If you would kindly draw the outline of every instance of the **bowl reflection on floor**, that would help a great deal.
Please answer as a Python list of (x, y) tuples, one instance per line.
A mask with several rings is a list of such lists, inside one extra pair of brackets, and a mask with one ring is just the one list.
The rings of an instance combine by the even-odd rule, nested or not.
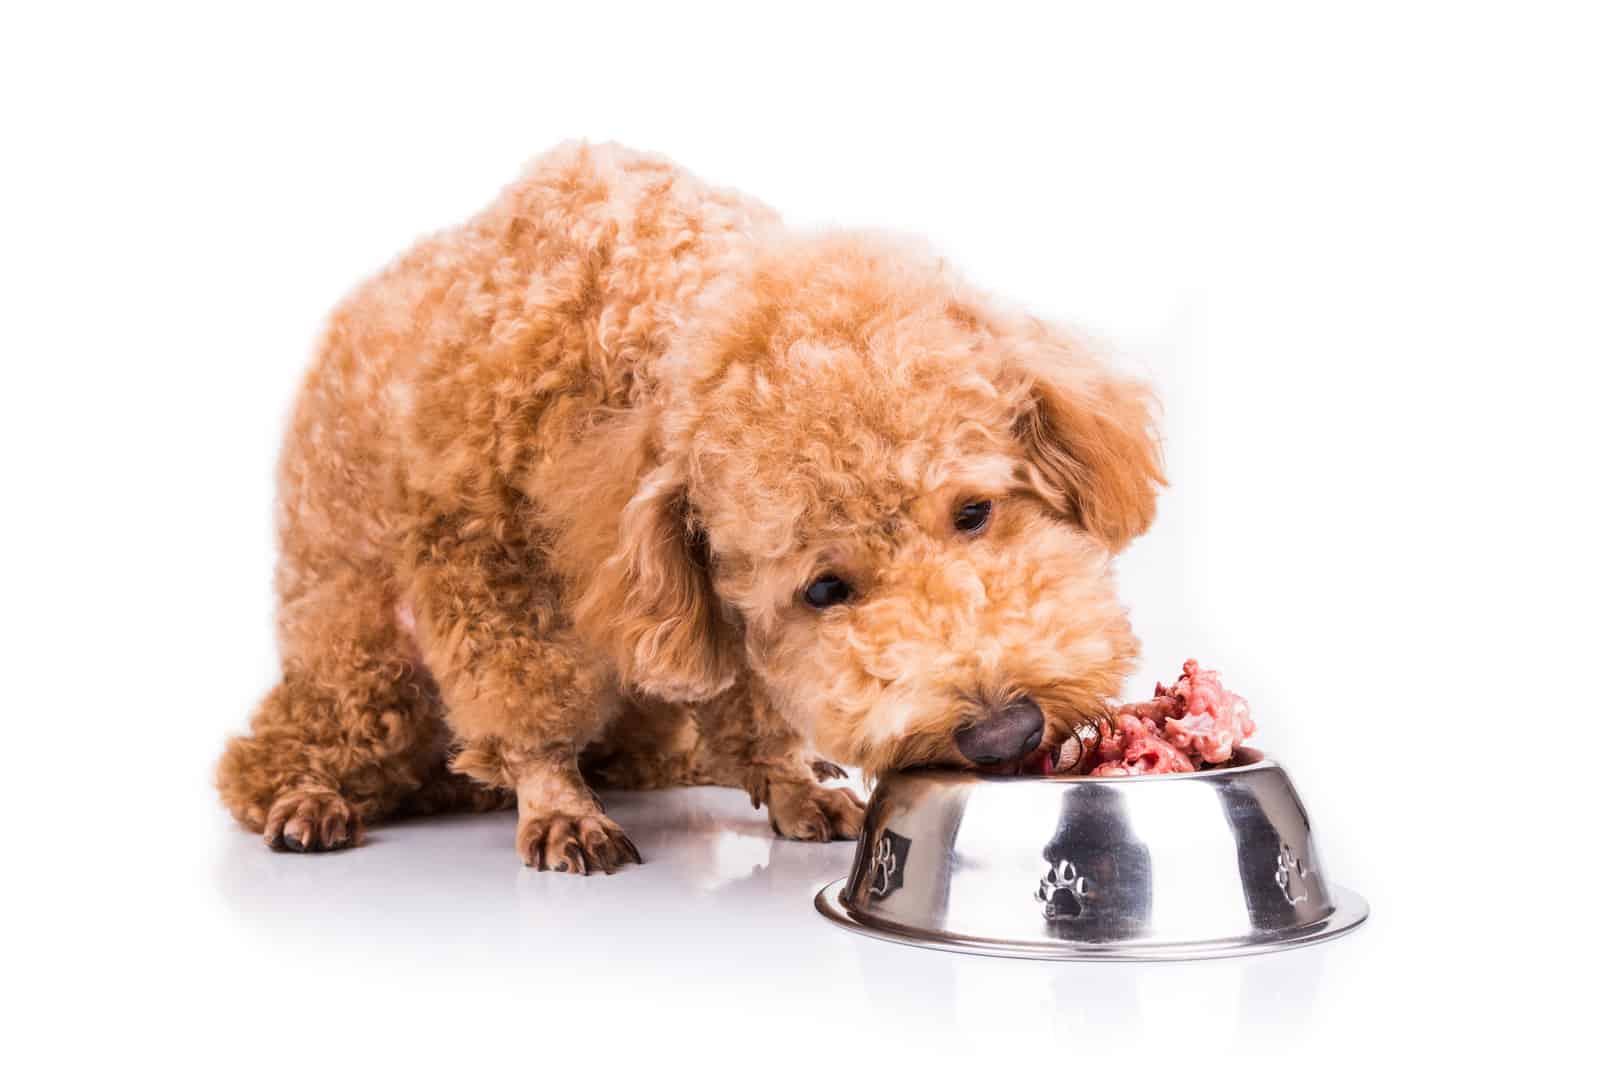
[(850, 876), (819, 893), (816, 905), (827, 917), (861, 933), (920, 945), (1002, 955), (1061, 958), (1178, 959), (1260, 952), (1318, 941), (1346, 932), (1366, 918), (1366, 902), (1327, 881), (1315, 849), (1306, 812), (1282, 768), (1255, 750), (1244, 750), (1230, 767), (1189, 774), (1111, 779), (1004, 777), (957, 771), (911, 771), (887, 776), (875, 789)]

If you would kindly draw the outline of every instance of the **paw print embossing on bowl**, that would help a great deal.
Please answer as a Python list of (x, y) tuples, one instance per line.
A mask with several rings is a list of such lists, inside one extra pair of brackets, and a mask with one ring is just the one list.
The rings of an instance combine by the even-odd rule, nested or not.
[(815, 904), (824, 916), (857, 933), (930, 948), (1045, 959), (1189, 959), (1261, 952), (1311, 944), (1349, 932), (1368, 916), (1365, 900), (1328, 879), (1317, 853), (1308, 814), (1283, 768), (1259, 751), (1243, 747), (1227, 767), (1152, 777), (1007, 776), (943, 769), (894, 772), (881, 779), (873, 794), (850, 874), (818, 892)]
[(1292, 905), (1301, 904), (1310, 898), (1305, 884), (1310, 871), (1304, 860), (1298, 857), (1288, 842), (1280, 843), (1274, 879), (1287, 901)]
[(1047, 920), (1071, 919), (1082, 914), (1088, 889), (1088, 880), (1079, 874), (1075, 866), (1070, 860), (1062, 859), (1051, 866), (1035, 891), (1035, 899), (1043, 904), (1043, 914)]
[(886, 828), (879, 837), (873, 852), (871, 879), (869, 893), (878, 898), (886, 897), (903, 885), (905, 862), (911, 846), (911, 840)]

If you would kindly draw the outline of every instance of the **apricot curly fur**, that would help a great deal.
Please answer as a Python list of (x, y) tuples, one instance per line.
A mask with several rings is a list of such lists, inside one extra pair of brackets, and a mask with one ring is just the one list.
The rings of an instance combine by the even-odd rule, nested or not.
[[(1112, 583), (1111, 558), (1151, 523), (1162, 470), (1151, 396), (1058, 330), (975, 291), (921, 245), (877, 234), (791, 232), (761, 203), (705, 184), (664, 160), (616, 146), (564, 145), (543, 156), (476, 219), (420, 243), (338, 306), (299, 394), (279, 466), (278, 634), (284, 673), (217, 768), (226, 807), (275, 847), (309, 851), (355, 844), (368, 824), (402, 814), (518, 805), (517, 849), (532, 866), (588, 873), (638, 860), (637, 849), (603, 813), (592, 788), (711, 783), (744, 788), (784, 835), (821, 840), (860, 833), (860, 799), (820, 784), (849, 763), (872, 775), (918, 762), (964, 764), (952, 733), (1023, 692), (1044, 710), (1048, 742), (1103, 714), (1138, 652)], [(852, 584), (850, 602), (817, 611), (798, 592), (824, 570)], [(978, 535), (955, 530), (950, 517), (968, 500), (993, 501), (991, 521)]]

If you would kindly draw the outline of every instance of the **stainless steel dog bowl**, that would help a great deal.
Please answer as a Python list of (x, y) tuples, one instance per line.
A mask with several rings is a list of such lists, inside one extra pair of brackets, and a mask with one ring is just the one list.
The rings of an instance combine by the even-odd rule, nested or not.
[(858, 933), (920, 946), (984, 954), (1055, 959), (1190, 959), (1263, 952), (1322, 941), (1347, 932), (1367, 918), (1364, 899), (1327, 881), (1314, 846), (1307, 814), (1281, 766), (1248, 748), (1228, 767), (1187, 774), (1121, 778), (993, 776), (970, 772), (925, 770), (897, 773), (883, 779), (872, 795), (851, 874), (819, 892), (815, 905), (824, 916)]

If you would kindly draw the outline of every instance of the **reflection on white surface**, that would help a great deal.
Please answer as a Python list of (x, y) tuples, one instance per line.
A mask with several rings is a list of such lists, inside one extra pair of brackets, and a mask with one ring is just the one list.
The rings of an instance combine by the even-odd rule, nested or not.
[(232, 917), (299, 972), (355, 970), (369, 984), (421, 976), (455, 990), (498, 991), (530, 1006), (558, 1006), (571, 1027), (613, 1027), (619, 1011), (636, 1025), (692, 1026), (707, 1052), (745, 1047), (759, 1030), (795, 1026), (790, 1007), (851, 1032), (851, 1049), (993, 1056), (997, 1037), (1021, 1056), (1060, 1048), (1116, 1050), (1166, 1034), (1177, 1047), (1202, 1041), (1213, 1051), (1264, 1049), (1312, 1016), (1325, 960), (1341, 943), (1267, 956), (1188, 964), (1052, 963), (967, 956), (889, 944), (839, 931), (815, 913), (811, 900), (818, 888), (847, 872), (854, 846), (780, 842), (740, 792), (698, 789), (606, 796), (608, 811), (630, 831), (647, 862), (613, 876), (576, 877), (525, 870), (512, 852), (513, 814), (438, 819), (378, 828), (360, 850), (322, 856), (269, 854), (252, 835), (229, 832), (216, 871), (217, 889)]
[[(1174, 1049), (1202, 1042), (1210, 1053), (1262, 1051), (1296, 1033), (1313, 1011), (1325, 956), (1335, 945), (1250, 957), (1182, 963), (1084, 962), (1038, 962), (920, 950), (861, 939), (855, 950), (862, 986), (886, 1019), (910, 1011), (922, 1012), (955, 1034), (978, 1041), (972, 1052), (992, 1048), (995, 1037), (1031, 1051), (1129, 1048), (1144, 1042), (1172, 1042)], [(905, 953), (921, 953), (926, 959), (907, 959)]]

